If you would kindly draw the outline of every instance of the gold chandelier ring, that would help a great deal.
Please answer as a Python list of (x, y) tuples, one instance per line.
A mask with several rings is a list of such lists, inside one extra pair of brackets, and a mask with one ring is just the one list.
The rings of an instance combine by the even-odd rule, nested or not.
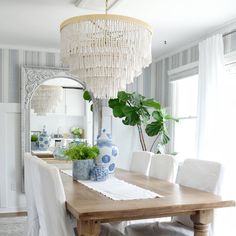
[(116, 20), (130, 23), (138, 25), (146, 29), (152, 33), (153, 32), (153, 28), (147, 23), (141, 20), (131, 17), (121, 15), (107, 14), (94, 14), (92, 15), (85, 15), (72, 17), (62, 22), (60, 26), (60, 30), (61, 32), (63, 28), (71, 24), (73, 24), (85, 21), (89, 21), (104, 20)]

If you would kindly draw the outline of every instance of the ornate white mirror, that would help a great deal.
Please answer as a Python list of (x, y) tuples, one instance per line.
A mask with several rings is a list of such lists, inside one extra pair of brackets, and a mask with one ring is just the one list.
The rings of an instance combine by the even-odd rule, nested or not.
[[(92, 121), (99, 120), (93, 117), (93, 116), (97, 117), (96, 107), (93, 115), (90, 111), (90, 105), (84, 101), (82, 95), (85, 88), (85, 84), (75, 77), (70, 74), (67, 69), (61, 68), (22, 67), (21, 86), (21, 146), (22, 166), (23, 164), (23, 157), (25, 152), (31, 152), (31, 135), (35, 132), (42, 132), (44, 126), (45, 126), (51, 138), (73, 138), (70, 130), (73, 126), (83, 128), (83, 133), (81, 138), (85, 138), (90, 143), (94, 143), (94, 127), (99, 126)], [(96, 101), (94, 101), (94, 105), (96, 105)]]

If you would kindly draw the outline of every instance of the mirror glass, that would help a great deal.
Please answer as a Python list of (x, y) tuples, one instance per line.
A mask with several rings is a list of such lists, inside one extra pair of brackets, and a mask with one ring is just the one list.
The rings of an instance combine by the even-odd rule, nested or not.
[(55, 78), (46, 81), (39, 86), (34, 93), (31, 100), (30, 119), (31, 150), (31, 151), (39, 157), (54, 157), (58, 159), (64, 159), (63, 150), (72, 142), (85, 142), (92, 143), (92, 113), (90, 110), (89, 106), (83, 98), (83, 87), (79, 82), (66, 78)]

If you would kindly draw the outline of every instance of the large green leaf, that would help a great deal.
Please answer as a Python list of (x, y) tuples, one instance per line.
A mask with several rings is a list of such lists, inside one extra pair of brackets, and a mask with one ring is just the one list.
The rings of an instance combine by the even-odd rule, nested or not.
[(161, 105), (153, 99), (146, 99), (148, 100), (144, 100), (143, 103), (142, 101), (143, 105), (157, 109), (160, 109), (161, 107)]
[(162, 123), (156, 121), (154, 122), (153, 122), (147, 125), (145, 130), (148, 136), (153, 136), (158, 135), (158, 133), (162, 130), (163, 126)]
[(92, 99), (90, 94), (86, 89), (83, 94), (83, 96), (84, 100), (89, 101), (93, 100)]
[(134, 126), (141, 123), (139, 116), (136, 112), (133, 112), (128, 115), (126, 117), (122, 122), (126, 125)]
[(168, 143), (170, 139), (167, 133), (168, 132), (162, 131), (161, 136), (161, 144), (163, 144), (164, 145)]
[(125, 107), (124, 105), (122, 109), (125, 115), (129, 115), (130, 114), (137, 111), (138, 110), (134, 107), (131, 107), (126, 105)]
[(125, 106), (124, 105), (122, 110), (124, 114), (126, 117), (126, 118), (123, 123), (126, 124), (133, 126), (140, 123), (140, 117), (137, 111), (138, 111), (138, 109), (134, 107)]
[(142, 103), (145, 97), (140, 94), (136, 93), (132, 93), (131, 99), (129, 100), (131, 100), (130, 103), (134, 105), (132, 106), (138, 107), (136, 108), (141, 107), (143, 106)]
[(175, 118), (168, 114), (167, 113), (164, 117), (165, 120), (172, 120), (178, 122), (179, 122), (179, 120)]
[(140, 118), (145, 125), (146, 125), (146, 124), (150, 118), (150, 114), (146, 108), (144, 107), (140, 108), (139, 107), (138, 113), (140, 114)]
[(121, 105), (117, 105), (119, 106), (115, 106), (113, 109), (113, 113), (114, 117), (116, 117), (123, 118), (125, 115), (123, 111), (123, 106)]
[(126, 91), (119, 91), (118, 94), (118, 96), (117, 96), (120, 102), (121, 101), (126, 103), (130, 98), (131, 94), (129, 93), (124, 92)]
[(158, 111), (154, 111), (152, 114), (152, 117), (158, 122), (164, 123), (163, 122), (163, 118), (162, 114), (160, 110), (156, 110)]
[(119, 99), (115, 98), (117, 99), (109, 99), (109, 102), (108, 103), (110, 108), (115, 108), (113, 107), (121, 105)]

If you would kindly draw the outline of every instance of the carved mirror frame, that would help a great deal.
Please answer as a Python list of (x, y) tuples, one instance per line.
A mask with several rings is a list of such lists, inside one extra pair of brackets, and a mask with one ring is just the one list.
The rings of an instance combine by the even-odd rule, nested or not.
[(77, 78), (69, 73), (68, 69), (64, 68), (56, 67), (35, 67), (23, 66), (21, 69), (21, 150), (22, 168), (24, 165), (24, 152), (31, 152), (30, 137), (31, 137), (30, 132), (30, 115), (31, 103), (31, 99), (34, 93), (39, 86), (46, 81), (50, 79), (59, 78), (61, 77), (71, 79), (80, 83), (83, 88), (86, 89), (86, 85)]
[[(24, 167), (24, 156), (25, 152), (30, 152), (31, 150), (30, 119), (31, 99), (34, 93), (39, 86), (46, 81), (51, 79), (58, 78), (62, 78), (60, 77), (71, 79), (81, 84), (81, 86), (86, 90), (86, 84), (76, 77), (69, 73), (69, 68), (53, 67), (45, 67), (25, 66), (21, 67), (21, 150), (22, 170)], [(93, 145), (96, 138), (95, 136), (101, 128), (102, 122), (102, 101), (98, 99), (94, 99), (92, 95), (93, 109), (93, 129), (92, 127), (93, 133), (92, 135), (93, 139)], [(22, 180), (22, 189), (24, 192), (24, 182)], [(24, 174), (23, 177), (24, 180)]]

